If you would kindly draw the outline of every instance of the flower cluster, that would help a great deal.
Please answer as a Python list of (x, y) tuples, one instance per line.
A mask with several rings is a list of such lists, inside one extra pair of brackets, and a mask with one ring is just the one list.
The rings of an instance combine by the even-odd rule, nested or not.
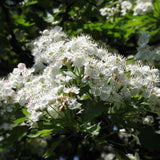
[[(0, 80), (1, 86), (0, 88), (1, 92), (0, 98), (3, 108), (7, 108), (9, 106), (18, 103), (26, 108), (29, 113), (29, 120), (34, 123), (46, 114), (53, 118), (64, 116), (63, 110), (67, 108), (72, 110), (81, 108), (81, 100), (84, 100), (85, 95), (91, 95), (94, 100), (98, 99), (103, 102), (107, 102), (117, 109), (121, 109), (121, 106), (127, 105), (135, 95), (141, 95), (150, 105), (152, 109), (160, 114), (160, 110), (157, 106), (160, 101), (160, 90), (156, 85), (158, 81), (158, 69), (152, 69), (147, 66), (143, 66), (139, 61), (135, 64), (127, 64), (126, 59), (118, 55), (110, 53), (105, 49), (100, 47), (94, 42), (90, 40), (90, 37), (83, 35), (75, 38), (69, 39), (66, 34), (62, 32), (62, 28), (58, 26), (50, 30), (44, 30), (41, 37), (34, 42), (33, 49), (33, 53), (35, 60), (35, 65), (30, 69), (26, 68), (25, 64), (20, 63), (17, 68), (16, 67), (6, 80)], [(88, 90), (84, 92), (83, 89), (87, 85), (89, 86)]]
[(19, 63), (21, 64), (18, 64), (17, 68), (14, 68), (13, 72), (9, 74), (8, 78), (0, 81), (0, 106), (2, 107), (0, 111), (1, 111), (0, 114), (2, 114), (6, 111), (11, 113), (14, 107), (15, 99), (15, 97), (17, 93), (18, 89), (22, 88), (26, 82), (31, 80), (29, 79), (32, 79), (32, 74), (34, 71), (34, 69), (32, 68), (27, 69), (25, 65), (26, 64)]
[(106, 20), (107, 19), (111, 18), (112, 22), (113, 20), (114, 15), (118, 12), (118, 6), (119, 8), (118, 4), (117, 7), (108, 7), (102, 8), (100, 9), (100, 13), (102, 16), (106, 16)]
[(144, 15), (152, 10), (153, 10), (152, 0), (137, 0), (136, 3), (136, 4), (133, 10), (134, 10), (134, 15)]
[(102, 16), (106, 16), (106, 19), (112, 18), (113, 20), (113, 17), (117, 14), (121, 14), (119, 15), (125, 16), (127, 13), (127, 11), (131, 10), (133, 5), (133, 15), (144, 15), (149, 12), (153, 10), (153, 7), (152, 0), (136, 0), (136, 2), (132, 2), (131, 0), (127, 0), (123, 1), (122, 0), (118, 0), (116, 5), (111, 7), (105, 7), (100, 9), (100, 13)]
[(130, 10), (132, 7), (132, 3), (129, 1), (122, 1), (121, 4), (121, 12), (122, 16), (125, 16), (128, 10)]

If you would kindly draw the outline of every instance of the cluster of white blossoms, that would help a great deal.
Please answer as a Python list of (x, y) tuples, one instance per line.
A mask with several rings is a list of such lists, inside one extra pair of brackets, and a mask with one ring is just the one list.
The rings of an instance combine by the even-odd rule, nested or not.
[(103, 16), (107, 17), (105, 18), (107, 19), (111, 18), (111, 21), (113, 21), (114, 14), (115, 15), (118, 11), (118, 7), (104, 7), (106, 8), (101, 8), (100, 10), (100, 14)]
[(112, 18), (111, 19), (113, 22), (113, 17), (118, 13), (119, 13), (123, 16), (125, 16), (128, 10), (130, 10), (132, 7), (132, 3), (128, 0), (124, 1), (120, 0), (116, 1), (118, 2), (115, 6), (109, 7), (105, 7), (100, 9), (100, 13), (102, 16), (106, 16), (106, 19)]
[(132, 7), (132, 3), (128, 0), (126, 1), (122, 1), (121, 4), (121, 12), (122, 16), (125, 16), (128, 10), (130, 10)]
[(105, 7), (100, 9), (100, 13), (102, 16), (106, 16), (106, 19), (112, 18), (110, 19), (112, 20), (114, 16), (118, 13), (119, 13), (123, 16), (125, 16), (130, 9), (132, 9), (132, 5), (133, 7), (133, 15), (143, 15), (153, 10), (154, 6), (153, 8), (152, 0), (138, 0), (134, 1), (130, 0), (118, 0), (116, 5), (111, 7)]
[(133, 10), (134, 10), (134, 15), (144, 15), (154, 9), (153, 8), (152, 0), (137, 0), (136, 3), (136, 4)]
[[(156, 85), (159, 79), (157, 69), (152, 69), (148, 66), (144, 66), (140, 63), (132, 64), (127, 64), (126, 59), (118, 55), (110, 54), (106, 49), (96, 46), (98, 45), (89, 39), (91, 38), (83, 35), (75, 38), (69, 39), (66, 34), (62, 32), (62, 28), (58, 26), (49, 30), (44, 30), (41, 37), (34, 42), (33, 53), (35, 60), (35, 65), (30, 69), (26, 68), (25, 64), (20, 63), (17, 68), (15, 68), (8, 78), (0, 81), (0, 94), (1, 108), (7, 109), (7, 107), (13, 105), (14, 103), (18, 103), (26, 108), (29, 113), (29, 117), (30, 121), (35, 122), (39, 120), (43, 115), (47, 114), (53, 118), (64, 116), (63, 110), (67, 108), (71, 109), (82, 108), (80, 103), (85, 94), (90, 94), (96, 99), (112, 104), (113, 107), (119, 108), (124, 105), (129, 105), (130, 100), (135, 96), (139, 94), (150, 104), (151, 108), (160, 113), (160, 109), (157, 107), (160, 102), (160, 90)], [(89, 85), (89, 89), (82, 94), (83, 86)]]

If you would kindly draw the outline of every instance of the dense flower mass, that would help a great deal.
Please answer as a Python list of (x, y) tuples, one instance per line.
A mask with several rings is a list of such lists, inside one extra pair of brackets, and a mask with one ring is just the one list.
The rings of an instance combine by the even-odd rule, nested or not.
[(137, 0), (136, 2), (136, 6), (134, 8), (134, 15), (142, 15), (146, 14), (146, 13), (151, 11), (152, 10), (153, 10), (152, 0)]
[[(105, 49), (100, 47), (94, 42), (90, 40), (90, 37), (83, 35), (75, 38), (69, 39), (66, 34), (62, 30), (62, 28), (58, 26), (50, 30), (44, 30), (41, 37), (40, 37), (34, 42), (33, 49), (33, 55), (35, 59), (35, 65), (30, 69), (26, 68), (25, 64), (20, 63), (7, 78), (0, 81), (0, 92), (1, 110), (6, 111), (11, 111), (14, 107), (13, 103), (18, 103), (26, 108), (29, 113), (29, 120), (34, 123), (47, 113), (51, 118), (64, 117), (64, 111), (67, 107), (72, 110), (76, 109), (80, 109), (82, 105), (81, 101), (85, 99), (86, 95), (90, 95), (96, 99), (100, 99), (100, 101), (108, 103), (117, 109), (121, 109), (121, 106), (128, 105), (136, 95), (140, 95), (148, 103), (152, 110), (160, 114), (160, 109), (157, 107), (160, 102), (160, 90), (156, 84), (159, 80), (158, 69), (152, 69), (147, 66), (143, 66), (141, 62), (138, 62), (134, 64), (128, 64), (125, 58), (124, 58), (119, 55), (110, 53)], [(87, 90), (82, 92), (84, 86), (89, 86)]]
[(120, 14), (120, 15), (124, 16), (126, 15), (128, 11), (132, 9), (133, 14), (134, 16), (139, 15), (144, 15), (149, 12), (153, 10), (154, 8), (152, 2), (152, 0), (135, 0), (137, 1), (128, 0), (122, 1), (124, 0), (117, 0), (115, 6), (107, 6), (103, 8), (100, 9), (100, 13), (102, 16), (106, 16), (106, 19), (112, 18), (110, 19), (113, 20), (113, 18), (116, 14)]

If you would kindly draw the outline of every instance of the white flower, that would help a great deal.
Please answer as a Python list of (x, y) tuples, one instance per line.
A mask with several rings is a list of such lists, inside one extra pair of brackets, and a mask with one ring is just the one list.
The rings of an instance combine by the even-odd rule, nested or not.
[(137, 160), (135, 156), (133, 154), (129, 153), (128, 152), (127, 157), (132, 160)]
[(125, 99), (131, 98), (131, 93), (129, 89), (128, 90), (127, 86), (126, 86), (122, 88), (120, 92), (121, 95), (124, 96)]
[(54, 8), (53, 11), (53, 13), (56, 13), (60, 11), (59, 8)]
[(106, 16), (107, 12), (106, 13), (107, 9), (108, 8), (102, 8), (101, 7), (100, 12), (102, 16)]
[(100, 96), (101, 100), (106, 101), (110, 96), (111, 92), (111, 88), (107, 90), (102, 90)]
[(73, 87), (69, 88), (65, 88), (63, 89), (64, 93), (73, 93), (78, 94), (80, 89), (76, 87)]
[(145, 0), (147, 1), (141, 0), (137, 0), (136, 5), (133, 10), (134, 10), (134, 14), (132, 15), (142, 15), (147, 14), (145, 13), (152, 11), (150, 10), (154, 10), (153, 9), (152, 1), (150, 0)]
[(143, 124), (146, 124), (151, 125), (154, 121), (154, 120), (153, 116), (149, 115), (147, 115), (143, 120)]
[(29, 112), (31, 113), (30, 117), (29, 117), (32, 122), (30, 123), (34, 123), (33, 124), (37, 122), (43, 114), (41, 113), (43, 112), (37, 112), (33, 110)]
[(103, 159), (108, 160), (114, 160), (115, 159), (115, 155), (112, 153), (107, 153), (109, 154), (103, 153), (102, 152), (101, 156)]
[[(59, 118), (65, 116), (63, 111), (68, 108), (72, 110), (75, 109), (81, 109), (81, 105), (79, 101), (82, 97), (81, 93), (84, 95), (90, 94), (94, 98), (102, 101), (107, 102), (117, 109), (121, 109), (121, 106), (127, 105), (126, 99), (128, 103), (130, 99), (139, 94), (146, 100), (148, 101), (152, 110), (160, 113), (159, 105), (160, 101), (160, 89), (156, 86), (159, 80), (158, 70), (142, 65), (142, 63), (138, 62), (134, 64), (126, 64), (126, 59), (116, 54), (111, 54), (105, 49), (99, 48), (95, 42), (92, 42), (88, 36), (80, 36), (69, 40), (63, 32), (61, 27), (55, 27), (54, 29), (48, 30), (44, 30), (41, 37), (34, 42), (33, 55), (35, 59), (35, 64), (30, 70), (22, 63), (18, 64), (18, 68), (15, 68), (11, 74), (9, 74), (8, 78), (0, 81), (0, 100), (1, 104), (0, 108), (2, 108), (3, 112), (12, 111), (13, 104), (18, 102), (22, 106), (26, 108), (29, 113), (28, 118), (31, 125), (33, 125), (47, 113), (50, 119)], [(145, 45), (149, 42), (144, 39), (145, 35), (139, 42), (140, 45)], [(84, 89), (80, 87), (87, 86), (84, 94), (82, 91)]]
[(104, 7), (106, 8), (102, 8), (99, 10), (101, 15), (104, 16), (106, 16), (106, 20), (107, 19), (111, 18), (111, 21), (113, 21), (113, 18), (117, 11), (117, 10), (116, 6), (114, 9), (114, 7), (108, 8), (110, 7)]
[(131, 9), (132, 5), (133, 4), (129, 1), (123, 1), (121, 4), (121, 12), (122, 16), (126, 15), (127, 10)]
[(84, 55), (77, 54), (77, 55), (72, 58), (73, 62), (73, 65), (77, 67), (81, 67), (86, 63), (87, 59)]

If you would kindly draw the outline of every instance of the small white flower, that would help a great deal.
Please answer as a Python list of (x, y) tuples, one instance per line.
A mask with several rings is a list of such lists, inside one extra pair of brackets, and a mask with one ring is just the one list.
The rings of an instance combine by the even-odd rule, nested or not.
[(121, 12), (122, 16), (126, 15), (127, 11), (127, 10), (131, 9), (132, 5), (133, 4), (129, 1), (123, 1), (121, 4)]
[(153, 116), (147, 115), (149, 116), (146, 116), (143, 120), (143, 124), (146, 124), (151, 125), (154, 121), (154, 120)]
[(133, 10), (134, 10), (134, 14), (132, 15), (142, 15), (146, 14), (146, 13), (151, 11), (152, 9), (153, 11), (153, 6), (151, 0), (147, 0), (145, 1), (141, 0), (137, 0), (136, 5)]

